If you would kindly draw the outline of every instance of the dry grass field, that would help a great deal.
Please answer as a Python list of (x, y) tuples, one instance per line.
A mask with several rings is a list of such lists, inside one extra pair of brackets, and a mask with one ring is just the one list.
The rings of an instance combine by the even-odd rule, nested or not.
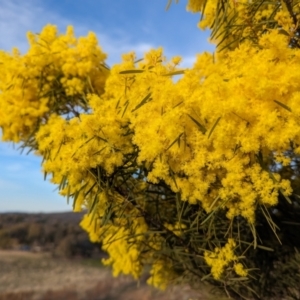
[(109, 270), (101, 266), (101, 264), (91, 260), (71, 260), (55, 259), (46, 254), (38, 254), (22, 252), (8, 251), (0, 251), (0, 300), (136, 300), (205, 300), (220, 299), (220, 297), (209, 295), (207, 289), (204, 289), (199, 292), (193, 291), (187, 286), (171, 288), (164, 292), (160, 292), (146, 285), (145, 279), (141, 281), (140, 286), (130, 278), (125, 276), (117, 278), (112, 277)]

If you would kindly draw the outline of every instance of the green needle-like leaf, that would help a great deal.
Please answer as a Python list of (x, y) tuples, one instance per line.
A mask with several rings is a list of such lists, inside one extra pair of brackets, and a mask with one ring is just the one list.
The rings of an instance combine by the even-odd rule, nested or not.
[(146, 95), (144, 99), (130, 112), (133, 112), (135, 111), (145, 104), (151, 100), (151, 91), (150, 93)]
[(119, 74), (134, 74), (143, 73), (144, 71), (145, 70), (141, 70), (137, 69), (138, 70), (130, 70), (120, 71)]
[(172, 73), (163, 74), (163, 76), (167, 76), (180, 75), (184, 74), (185, 70), (177, 70), (179, 71), (170, 72)]
[(188, 115), (191, 119), (198, 127), (200, 131), (204, 134), (206, 133), (207, 129), (195, 119), (190, 115), (188, 113)]
[(286, 105), (276, 100), (274, 100), (274, 102), (282, 107), (287, 110), (291, 112), (292, 112), (291, 108), (290, 108)]
[(220, 116), (216, 121), (209, 133), (208, 138), (209, 139), (213, 132), (219, 122), (221, 118)]

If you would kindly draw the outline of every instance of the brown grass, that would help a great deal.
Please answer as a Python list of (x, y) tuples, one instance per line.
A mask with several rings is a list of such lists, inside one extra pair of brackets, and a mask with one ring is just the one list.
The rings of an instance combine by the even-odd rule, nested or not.
[(117, 278), (112, 277), (110, 271), (99, 264), (92, 267), (93, 261), (74, 261), (58, 259), (53, 259), (49, 255), (7, 251), (0, 251), (0, 300), (108, 300), (148, 300), (152, 299), (159, 300), (187, 300), (191, 299), (196, 300), (220, 299), (221, 298), (212, 296), (205, 290), (199, 292), (193, 291), (187, 286), (171, 288), (165, 292), (160, 292), (145, 284), (146, 276), (142, 279), (139, 287), (137, 287), (137, 283), (129, 277), (122, 276)]

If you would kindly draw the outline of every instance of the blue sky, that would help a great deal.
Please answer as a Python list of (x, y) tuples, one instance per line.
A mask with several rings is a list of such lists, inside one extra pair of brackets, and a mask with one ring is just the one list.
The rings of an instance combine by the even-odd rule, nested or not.
[[(93, 31), (97, 34), (99, 43), (108, 56), (107, 64), (111, 65), (120, 61), (121, 54), (131, 51), (135, 51), (139, 59), (148, 49), (162, 46), (168, 58), (177, 55), (183, 56), (182, 68), (192, 66), (197, 53), (205, 51), (213, 51), (213, 47), (207, 40), (210, 33), (200, 31), (197, 26), (200, 15), (188, 13), (185, 8), (187, 1), (182, 0), (177, 4), (173, 3), (169, 10), (165, 11), (167, 0), (47, 0), (0, 0), (0, 49), (10, 51), (12, 47), (18, 47), (24, 54), (27, 49), (26, 31), (39, 32), (43, 26), (49, 23), (57, 25), (61, 32), (65, 32), (66, 25), (73, 25), (77, 36), (86, 35), (89, 31)], [(41, 171), (41, 159), (31, 154), (27, 155), (13, 148), (13, 144), (0, 142), (0, 212), (14, 211), (31, 212), (43, 212), (66, 211), (71, 210), (71, 204), (68, 205), (66, 199), (58, 194), (55, 185), (43, 180), (43, 175)]]

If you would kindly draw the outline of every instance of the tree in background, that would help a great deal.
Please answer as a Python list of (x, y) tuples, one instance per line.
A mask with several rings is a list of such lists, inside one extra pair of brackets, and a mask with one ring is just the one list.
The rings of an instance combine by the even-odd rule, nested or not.
[[(184, 71), (179, 68), (180, 56), (167, 61), (161, 49), (154, 49), (145, 54), (144, 59), (137, 59), (134, 53), (123, 54), (123, 62), (108, 68), (105, 63), (106, 56), (98, 45), (95, 35), (91, 33), (85, 38), (76, 39), (70, 26), (65, 35), (58, 34), (55, 26), (47, 25), (39, 35), (29, 34), (30, 50), (23, 56), (15, 49), (12, 54), (1, 52), (0, 97), (0, 124), (4, 141), (21, 142), (23, 148), (28, 147), (43, 158), (43, 170), (59, 188), (61, 194), (73, 198), (74, 210), (89, 209), (81, 223), (82, 227), (89, 232), (90, 240), (99, 242), (110, 257), (103, 262), (112, 266), (113, 274), (129, 274), (138, 279), (147, 265), (151, 266), (149, 283), (161, 289), (172, 283), (187, 282), (196, 288), (200, 281), (208, 281), (234, 298), (299, 299), (300, 254), (299, 215), (299, 170), (300, 136), (299, 132), (300, 100), (299, 1), (189, 0), (187, 9), (201, 14), (200, 28), (211, 28), (211, 40), (217, 45), (216, 52), (199, 54), (193, 67)], [(173, 75), (183, 75), (176, 83), (172, 79)]]

